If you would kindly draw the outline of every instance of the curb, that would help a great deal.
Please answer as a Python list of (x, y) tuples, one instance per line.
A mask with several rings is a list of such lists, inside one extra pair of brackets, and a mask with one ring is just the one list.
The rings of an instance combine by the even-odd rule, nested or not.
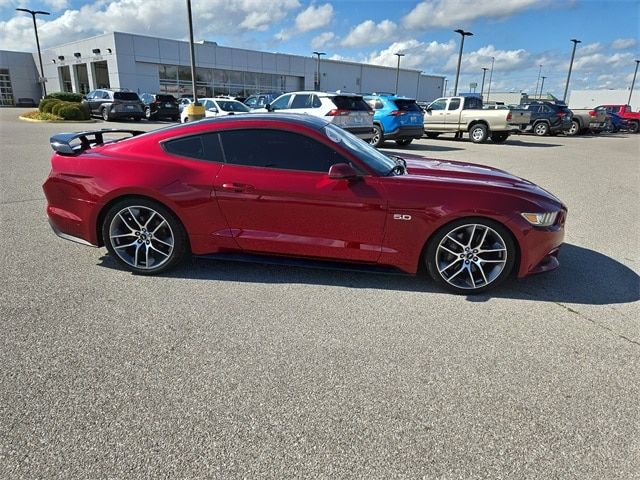
[(94, 119), (78, 121), (79, 120), (44, 120), (34, 119), (22, 116), (17, 117), (23, 121), (35, 123), (64, 123), (68, 124), (73, 123), (95, 123), (98, 121)]

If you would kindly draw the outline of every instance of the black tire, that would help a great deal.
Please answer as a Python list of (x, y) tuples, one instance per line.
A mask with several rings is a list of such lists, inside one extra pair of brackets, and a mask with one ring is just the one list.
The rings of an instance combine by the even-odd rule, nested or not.
[(582, 133), (582, 130), (580, 124), (577, 120), (572, 120), (570, 128), (564, 133), (569, 136), (574, 136), (578, 135)]
[(384, 142), (384, 138), (382, 130), (380, 126), (376, 124), (374, 124), (373, 131), (374, 132), (369, 142), (372, 146), (376, 147), (376, 148), (381, 146)]
[[(428, 273), (436, 283), (457, 294), (469, 295), (481, 293), (496, 287), (510, 275), (515, 265), (516, 253), (516, 245), (511, 234), (502, 224), (486, 218), (478, 217), (470, 217), (456, 220), (442, 227), (430, 238), (424, 253), (423, 258)], [(492, 242), (493, 233), (482, 238), (482, 228), (488, 228), (494, 232), (504, 245), (504, 253), (498, 252), (486, 253), (487, 256), (503, 256), (504, 263), (500, 265), (501, 270), (496, 270), (490, 265), (499, 265), (495, 263), (485, 263), (485, 268), (489, 267), (486, 273), (482, 268), (482, 276), (478, 267), (477, 258), (483, 253), (468, 253), (472, 255), (478, 255), (478, 257), (463, 258), (458, 261), (458, 252), (451, 256), (451, 260), (457, 262), (465, 262), (468, 266), (461, 264), (460, 270), (467, 278), (460, 277), (454, 282), (459, 283), (467, 282), (468, 287), (463, 287), (452, 284), (458, 264), (453, 262), (447, 269), (440, 266), (444, 258), (439, 253), (441, 242), (446, 242), (445, 238), (449, 235), (462, 231), (471, 232), (471, 244), (478, 242), (478, 236), (484, 241), (476, 247), (479, 251), (484, 244), (489, 250), (494, 248)], [(450, 282), (445, 279), (446, 273), (450, 267), (454, 267), (449, 277)], [(467, 255), (460, 246), (460, 254)], [(443, 248), (444, 255), (448, 255), (447, 248)], [(476, 288), (474, 278), (480, 283)], [(472, 228), (473, 225), (480, 226), (480, 229)], [(483, 282), (482, 278), (487, 278), (487, 282)], [(445, 264), (450, 260), (444, 260)]]
[(636, 121), (631, 121), (629, 124), (629, 128), (628, 128), (630, 133), (638, 133), (640, 130), (640, 122)]
[(488, 136), (488, 131), (486, 125), (478, 123), (474, 125), (469, 129), (469, 136), (473, 143), (483, 143), (487, 140)]
[(141, 121), (141, 117), (133, 117), (133, 120), (137, 122)]
[(430, 139), (435, 139), (439, 137), (440, 133), (436, 132), (425, 132), (425, 135)]
[(506, 141), (508, 139), (509, 135), (510, 134), (502, 132), (500, 133), (495, 133), (491, 135), (491, 140), (495, 143), (502, 143)]
[(410, 139), (401, 139), (395, 140), (395, 143), (400, 146), (407, 146), (412, 143), (413, 139), (409, 138)]
[[(187, 235), (181, 223), (173, 213), (160, 203), (146, 198), (129, 197), (116, 202), (107, 212), (101, 227), (104, 243), (110, 255), (121, 265), (126, 269), (136, 274), (147, 275), (157, 274), (168, 270), (178, 265), (189, 251)], [(144, 246), (146, 256), (140, 251)]]
[(534, 134), (538, 136), (545, 136), (549, 134), (549, 125), (545, 122), (539, 122), (535, 124), (534, 123), (533, 130)]
[(103, 120), (108, 122), (111, 121), (111, 116), (110, 118), (109, 112), (107, 107), (102, 107), (100, 111), (100, 114)]

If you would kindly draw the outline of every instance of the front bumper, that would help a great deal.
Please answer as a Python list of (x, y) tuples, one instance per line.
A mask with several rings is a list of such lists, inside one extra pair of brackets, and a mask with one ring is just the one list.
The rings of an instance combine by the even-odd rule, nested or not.
[(558, 258), (559, 252), (564, 240), (565, 233), (564, 228), (567, 213), (566, 209), (562, 209), (555, 224), (550, 227), (534, 227), (529, 224), (523, 219), (514, 219), (515, 229), (520, 247), (520, 263), (517, 274), (519, 278), (550, 271), (558, 268), (560, 264)]

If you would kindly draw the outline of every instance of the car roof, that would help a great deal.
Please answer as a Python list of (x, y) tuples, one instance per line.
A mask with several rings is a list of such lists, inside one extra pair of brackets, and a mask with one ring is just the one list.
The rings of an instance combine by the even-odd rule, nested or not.
[(342, 92), (338, 91), (334, 92), (307, 91), (306, 91), (296, 91), (292, 92), (288, 92), (285, 94), (314, 94), (320, 97), (333, 97), (338, 96), (359, 97), (363, 96), (360, 94), (349, 92)]

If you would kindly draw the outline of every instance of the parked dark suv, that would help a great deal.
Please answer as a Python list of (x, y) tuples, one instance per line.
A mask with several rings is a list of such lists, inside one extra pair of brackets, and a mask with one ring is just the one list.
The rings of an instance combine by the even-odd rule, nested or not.
[(539, 136), (561, 133), (570, 129), (573, 115), (570, 109), (562, 102), (540, 101), (534, 101), (520, 106), (531, 113), (531, 119), (529, 125), (525, 128), (524, 132), (532, 132)]
[(139, 96), (144, 106), (144, 114), (147, 119), (169, 118), (174, 121), (179, 121), (179, 109), (177, 100), (173, 95), (167, 94), (161, 94), (143, 93)]
[(82, 103), (89, 108), (91, 115), (97, 115), (101, 117), (106, 121), (124, 118), (132, 118), (137, 121), (144, 117), (144, 106), (137, 94), (137, 93), (129, 91), (120, 91), (108, 89), (98, 89), (90, 92), (84, 97)]

